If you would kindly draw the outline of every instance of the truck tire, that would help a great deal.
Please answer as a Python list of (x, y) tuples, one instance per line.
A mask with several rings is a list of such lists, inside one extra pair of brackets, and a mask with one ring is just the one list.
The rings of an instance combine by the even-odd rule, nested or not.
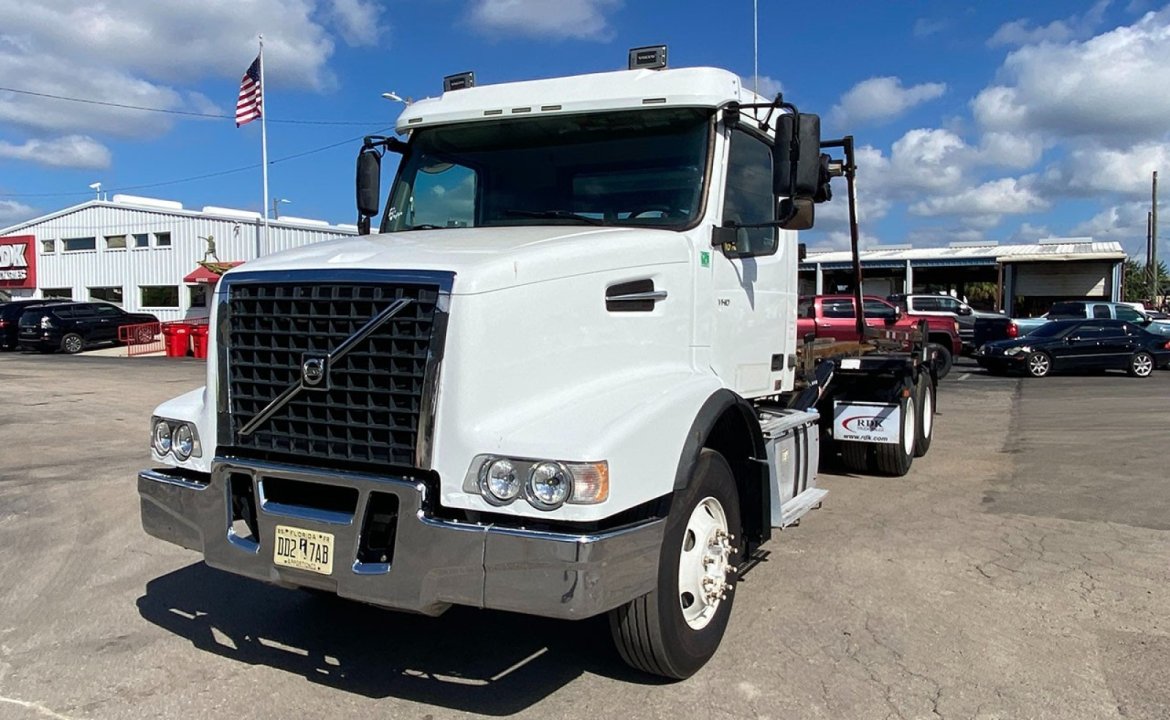
[(849, 471), (857, 473), (873, 473), (873, 465), (870, 455), (870, 443), (851, 441), (841, 441), (840, 446), (842, 462)]
[(892, 476), (904, 476), (909, 470), (915, 456), (915, 442), (917, 435), (917, 404), (913, 396), (901, 400), (902, 423), (899, 432), (899, 442), (894, 444), (884, 443), (874, 443), (874, 454), (875, 466), (880, 473)]
[(940, 380), (946, 377), (949, 373), (953, 366), (953, 354), (949, 348), (939, 343), (929, 343), (928, 349), (935, 354), (935, 359), (936, 377)]
[(637, 670), (674, 679), (684, 679), (695, 673), (714, 655), (725, 632), (732, 607), (743, 545), (739, 499), (732, 470), (722, 455), (713, 450), (703, 449), (687, 487), (676, 494), (668, 515), (659, 560), (657, 589), (608, 613), (611, 633), (622, 659)]
[(924, 372), (919, 378), (915, 386), (914, 397), (918, 412), (914, 450), (914, 457), (923, 457), (929, 452), (933, 434), (933, 425), (935, 410), (936, 390), (928, 375)]

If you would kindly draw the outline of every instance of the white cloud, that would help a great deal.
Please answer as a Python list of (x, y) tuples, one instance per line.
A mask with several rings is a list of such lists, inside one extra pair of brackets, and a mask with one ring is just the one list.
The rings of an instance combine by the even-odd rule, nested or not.
[(35, 209), (30, 206), (14, 200), (4, 200), (0, 199), (0, 222), (5, 223), (15, 223), (33, 217), (36, 213)]
[(1020, 224), (1014, 232), (1010, 235), (1009, 240), (1014, 243), (1020, 243), (1025, 244), (1034, 243), (1043, 238), (1052, 237), (1054, 233), (1045, 225), (1035, 225), (1025, 222)]
[(19, 145), (0, 140), (0, 159), (9, 159), (34, 163), (51, 167), (63, 167), (89, 169), (102, 169), (110, 166), (111, 156), (109, 149), (92, 138), (84, 135), (71, 135), (51, 140), (31, 139)]
[(518, 35), (555, 40), (568, 38), (594, 40), (606, 40), (613, 35), (606, 14), (620, 7), (622, 0), (559, 0), (555, 3), (544, 0), (472, 0), (471, 16), (473, 27), (489, 34)]
[[(1090, 236), (1099, 241), (1120, 241), (1128, 254), (1144, 258), (1146, 254), (1147, 221), (1148, 203), (1138, 202), (1128, 202), (1107, 207), (1091, 218), (1073, 227), (1070, 234), (1077, 236)], [(1163, 252), (1164, 241), (1159, 241), (1159, 257)]]
[(382, 7), (378, 3), (365, 0), (331, 0), (331, 16), (345, 42), (352, 46), (371, 46), (376, 44), (384, 29), (381, 24)]
[(1001, 178), (952, 194), (926, 198), (910, 205), (909, 213), (920, 216), (959, 215), (968, 216), (995, 216), (1007, 214), (1020, 214), (1040, 211), (1048, 208), (1049, 203), (1033, 191), (1023, 179), (1011, 178)]
[[(760, 75), (758, 78), (758, 94), (761, 96), (770, 100), (784, 90), (781, 81), (766, 75)], [(746, 89), (753, 89), (757, 86), (751, 75), (746, 75), (740, 77), (742, 87)]]
[(1092, 144), (1078, 145), (1058, 164), (1048, 169), (1043, 176), (1044, 186), (1050, 190), (1078, 196), (1098, 196), (1102, 194), (1117, 194), (1133, 196), (1149, 196), (1153, 172), (1170, 167), (1170, 145), (1160, 142), (1137, 143), (1123, 149), (1114, 149)]
[(940, 97), (946, 90), (946, 83), (925, 83), (907, 87), (902, 87), (902, 81), (896, 77), (875, 77), (860, 82), (845, 93), (831, 111), (834, 121), (840, 126), (850, 126), (857, 123), (886, 121), (895, 118), (914, 106)]
[(1157, 13), (1148, 13), (1133, 25), (1120, 27), (1087, 40), (1025, 46), (1009, 54), (999, 72), (998, 83), (985, 89), (970, 103), (976, 119), (987, 130), (1040, 133), (1055, 137), (1088, 137), (1109, 145), (1118, 145), (1144, 138), (1159, 137), (1166, 131), (1170, 108), (1170, 95), (1163, 90), (1170, 85), (1170, 8)]
[(1043, 26), (1034, 27), (1028, 19), (1020, 19), (1001, 25), (988, 41), (990, 47), (1005, 46), (1015, 46), (1048, 42), (1064, 42), (1089, 35), (1101, 25), (1104, 13), (1111, 0), (1100, 0), (1081, 16), (1073, 16), (1067, 19), (1059, 19)]
[(921, 38), (928, 37), (938, 33), (946, 29), (951, 25), (949, 19), (934, 19), (922, 17), (916, 20), (913, 27), (913, 36)]
[(977, 154), (977, 158), (981, 164), (1018, 169), (1030, 168), (1040, 161), (1044, 148), (1044, 143), (1041, 137), (1035, 134), (1020, 134), (1002, 131), (986, 132), (981, 138)]

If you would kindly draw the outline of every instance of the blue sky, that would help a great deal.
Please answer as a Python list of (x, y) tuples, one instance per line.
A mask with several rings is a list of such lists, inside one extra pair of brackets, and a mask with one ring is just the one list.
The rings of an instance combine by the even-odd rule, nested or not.
[[(1051, 235), (1085, 235), (1120, 241), (1132, 255), (1143, 255), (1151, 173), (1170, 159), (1170, 7), (1143, 1), (844, 2), (831, 5), (759, 0), (761, 87), (782, 89), (803, 111), (821, 113), (827, 135), (854, 134), (859, 146), (859, 191), (865, 244), (938, 245), (956, 241), (1024, 242)], [(752, 2), (601, 0), (207, 0), (197, 3), (92, 2), (0, 0), (0, 87), (182, 112), (232, 114), (240, 77), (256, 53), (255, 33), (265, 32), (270, 161), (270, 189), (285, 214), (352, 223), (355, 137), (390, 128), (400, 107), (379, 97), (384, 90), (416, 98), (438, 94), (442, 75), (471, 69), (480, 84), (624, 68), (627, 47), (666, 42), (672, 66), (713, 65), (752, 75)], [(231, 121), (77, 103), (0, 90), (0, 226), (86, 200), (95, 180), (109, 190), (179, 200), (189, 207), (216, 205), (260, 210), (259, 122), (237, 129)], [(817, 228), (805, 238), (814, 246), (844, 246), (844, 202), (821, 207)]]

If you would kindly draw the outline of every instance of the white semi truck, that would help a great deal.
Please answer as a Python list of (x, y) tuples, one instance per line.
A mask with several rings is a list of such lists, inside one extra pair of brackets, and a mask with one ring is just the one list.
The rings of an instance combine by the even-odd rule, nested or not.
[[(310, 588), (389, 608), (435, 615), (456, 604), (574, 620), (608, 613), (615, 643), (626, 662), (649, 673), (684, 679), (715, 653), (729, 620), (740, 566), (775, 530), (791, 525), (826, 495), (816, 484), (822, 413), (859, 408), (865, 419), (835, 433), (861, 468), (867, 443), (904, 444), (894, 451), (915, 454), (924, 388), (933, 401), (934, 385), (919, 358), (855, 356), (838, 363), (799, 361), (796, 331), (798, 230), (812, 226), (814, 202), (827, 199), (829, 177), (853, 167), (822, 156), (817, 117), (755, 95), (733, 73), (712, 68), (665, 69), (665, 47), (631, 50), (630, 70), (478, 87), (470, 74), (448, 77), (441, 97), (414, 102), (397, 119), (399, 138), (368, 138), (357, 162), (360, 234), (261, 258), (225, 275), (216, 291), (206, 386), (158, 406), (152, 425), (153, 469), (138, 474), (143, 527), (151, 535), (200, 552), (211, 567), (286, 586)], [(402, 155), (384, 210), (379, 213), (379, 162), (386, 151)], [(832, 374), (850, 394), (826, 392)]]

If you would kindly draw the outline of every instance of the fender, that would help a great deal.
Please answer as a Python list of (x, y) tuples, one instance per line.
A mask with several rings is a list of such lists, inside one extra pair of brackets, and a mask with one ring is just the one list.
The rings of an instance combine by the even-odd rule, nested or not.
[(155, 408), (153, 416), (194, 423), (197, 429), (202, 450), (201, 456), (194, 456), (184, 461), (179, 461), (172, 455), (160, 457), (151, 444), (151, 459), (156, 463), (207, 473), (211, 472), (211, 465), (216, 453), (215, 414), (209, 411), (210, 406), (207, 401), (207, 387), (204, 386), (188, 392), (164, 402)]
[(719, 419), (727, 412), (737, 413), (749, 431), (751, 454), (749, 458), (726, 458), (738, 475), (747, 479), (742, 491), (744, 508), (755, 506), (757, 512), (743, 512), (746, 533), (751, 540), (762, 543), (770, 537), (771, 516), (769, 483), (770, 477), (766, 463), (767, 452), (765, 443), (753, 405), (729, 389), (720, 389), (711, 395), (698, 411), (686, 438), (676, 472), (674, 486), (676, 493), (688, 486), (701, 450), (706, 446)]

